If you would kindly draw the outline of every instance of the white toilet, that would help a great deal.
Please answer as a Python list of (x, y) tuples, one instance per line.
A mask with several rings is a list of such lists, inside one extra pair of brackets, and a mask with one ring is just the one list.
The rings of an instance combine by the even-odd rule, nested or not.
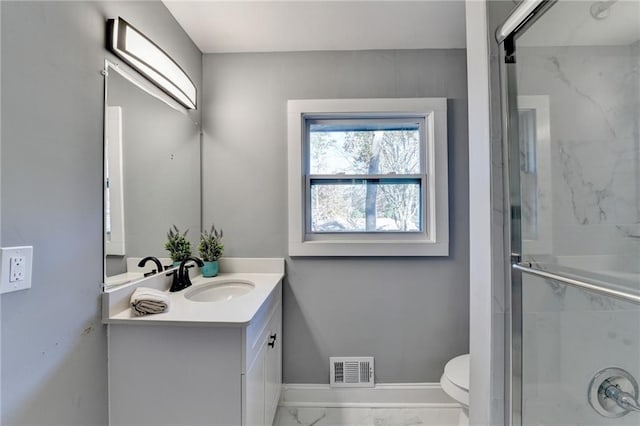
[(470, 367), (469, 354), (465, 354), (451, 359), (446, 365), (442, 376), (440, 382), (442, 389), (452, 398), (462, 406), (462, 411), (460, 415), (458, 425), (461, 426), (469, 426), (469, 393)]

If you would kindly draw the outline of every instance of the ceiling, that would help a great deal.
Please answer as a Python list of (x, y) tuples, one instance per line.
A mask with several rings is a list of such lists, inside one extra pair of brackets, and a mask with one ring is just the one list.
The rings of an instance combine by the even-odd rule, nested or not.
[(349, 1), (343, 0), (328, 0), (250, 1), (244, 0), (224, 1), (162, 0), (165, 5), (203, 53), (344, 50), (443, 48), (465, 48), (465, 12), (463, 0), (382, 1), (372, 0)]

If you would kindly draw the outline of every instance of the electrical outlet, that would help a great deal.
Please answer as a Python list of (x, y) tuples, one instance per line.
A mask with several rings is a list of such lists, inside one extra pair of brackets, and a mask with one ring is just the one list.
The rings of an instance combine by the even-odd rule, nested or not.
[(10, 282), (23, 281), (25, 277), (25, 260), (24, 256), (14, 256), (10, 258), (10, 275), (9, 280)]
[(27, 289), (31, 287), (32, 262), (33, 246), (24, 246), (22, 247), (15, 247), (1, 248), (0, 275), (0, 293), (4, 293)]

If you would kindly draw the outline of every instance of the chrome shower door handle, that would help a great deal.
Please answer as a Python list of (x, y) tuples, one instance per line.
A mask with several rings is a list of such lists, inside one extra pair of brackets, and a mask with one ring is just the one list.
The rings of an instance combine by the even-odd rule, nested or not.
[(630, 373), (623, 369), (614, 367), (601, 370), (594, 375), (589, 386), (588, 397), (590, 405), (602, 416), (612, 418), (624, 416), (632, 412), (640, 412), (640, 404), (638, 401), (640, 394), (637, 381)]

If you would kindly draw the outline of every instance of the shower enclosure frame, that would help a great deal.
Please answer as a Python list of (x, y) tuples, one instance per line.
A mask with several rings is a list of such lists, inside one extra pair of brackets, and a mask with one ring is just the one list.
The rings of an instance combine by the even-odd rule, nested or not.
[(502, 112), (502, 135), (503, 164), (508, 165), (503, 171), (505, 212), (510, 212), (504, 223), (505, 248), (510, 255), (509, 262), (505, 262), (505, 299), (508, 303), (507, 310), (508, 318), (505, 348), (504, 418), (509, 426), (522, 426), (522, 272), (512, 267), (521, 263), (522, 244), (521, 225), (520, 162), (519, 155), (517, 86), (515, 62), (515, 40), (520, 32), (526, 30), (545, 11), (558, 0), (524, 0), (497, 30), (495, 35), (500, 47), (500, 85)]
[(523, 356), (522, 335), (523, 317), (522, 294), (522, 274), (525, 273), (558, 281), (566, 285), (622, 300), (629, 301), (640, 304), (640, 296), (623, 290), (604, 287), (599, 282), (590, 282), (586, 279), (576, 279), (537, 269), (522, 261), (520, 161), (516, 67), (516, 39), (559, 0), (524, 0), (496, 31), (495, 37), (500, 47), (500, 85), (502, 121), (502, 144), (503, 156), (504, 200), (505, 212), (509, 212), (509, 216), (505, 218), (504, 227), (505, 250), (511, 260), (505, 264), (505, 297), (508, 304), (507, 309), (508, 319), (505, 342), (505, 419), (508, 426), (522, 426), (522, 393)]

